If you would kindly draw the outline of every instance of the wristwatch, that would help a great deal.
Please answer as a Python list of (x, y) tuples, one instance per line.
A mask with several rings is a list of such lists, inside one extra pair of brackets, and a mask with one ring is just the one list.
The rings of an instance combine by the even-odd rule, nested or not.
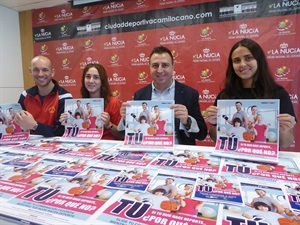
[(38, 128), (38, 124), (37, 122), (31, 130), (34, 131)]

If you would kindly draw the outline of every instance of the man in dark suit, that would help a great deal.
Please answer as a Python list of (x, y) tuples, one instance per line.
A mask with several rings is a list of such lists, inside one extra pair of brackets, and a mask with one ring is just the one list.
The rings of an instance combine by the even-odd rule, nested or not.
[[(173, 79), (174, 63), (174, 59), (172, 53), (167, 47), (160, 46), (153, 49), (150, 55), (150, 71), (153, 81), (152, 83), (134, 93), (134, 100), (175, 100), (175, 104), (170, 108), (174, 109), (175, 121), (175, 126), (176, 144), (195, 145), (197, 140), (203, 140), (207, 135), (207, 126), (200, 112), (199, 99), (199, 94), (197, 90), (192, 88)], [(129, 103), (124, 102), (120, 110), (122, 118), (125, 119), (126, 111), (126, 107)]]

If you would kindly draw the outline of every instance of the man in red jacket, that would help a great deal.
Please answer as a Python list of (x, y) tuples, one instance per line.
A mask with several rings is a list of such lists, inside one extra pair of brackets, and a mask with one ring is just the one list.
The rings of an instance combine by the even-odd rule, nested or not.
[(59, 117), (64, 111), (65, 99), (71, 99), (72, 95), (68, 91), (61, 87), (59, 85), (53, 78), (55, 71), (49, 58), (42, 56), (36, 56), (31, 61), (31, 65), (29, 69), (30, 73), (34, 80), (36, 85), (22, 92), (18, 101), (21, 105), (23, 110), (15, 116), (17, 124), (21, 126), (23, 130), (30, 130), (32, 133), (42, 135), (46, 137), (58, 136), (62, 136), (64, 132), (64, 128), (59, 121)]

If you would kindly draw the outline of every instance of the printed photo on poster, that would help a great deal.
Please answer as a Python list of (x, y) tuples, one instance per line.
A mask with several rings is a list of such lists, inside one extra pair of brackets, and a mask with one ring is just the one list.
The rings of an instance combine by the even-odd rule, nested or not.
[(110, 203), (100, 216), (96, 220), (110, 224), (117, 223), (123, 225), (134, 222), (137, 225), (141, 225), (152, 224), (156, 220), (166, 224), (192, 224), (215, 225), (217, 224), (218, 211), (218, 203), (211, 203), (198, 200), (192, 199), (192, 193), (196, 182), (196, 178), (166, 173), (159, 173), (154, 179), (145, 193), (131, 191), (127, 191), (120, 198), (111, 199)]
[[(284, 183), (284, 187), (286, 192), (288, 196), (288, 200), (290, 204), (292, 209), (294, 212), (299, 211), (300, 211), (300, 178), (297, 183), (297, 181), (285, 181)], [(282, 198), (285, 196), (280, 196), (281, 200), (285, 200)]]
[(279, 125), (277, 117), (279, 110), (279, 99), (261, 99), (259, 100), (255, 99), (247, 100), (241, 99), (243, 100), (218, 100), (217, 105), (219, 109), (217, 119), (217, 140), (213, 154), (215, 155), (232, 158), (246, 159), (254, 161), (261, 161), (277, 163), (278, 162), (279, 148)]
[(152, 168), (138, 167), (132, 166), (128, 166), (124, 169), (112, 179), (111, 180), (107, 185), (107, 187), (137, 191), (145, 192), (147, 189), (149, 185), (156, 175), (158, 171)]
[(279, 183), (267, 183), (261, 182), (258, 185), (257, 182), (253, 182), (245, 180), (240, 183), (244, 202), (244, 206), (230, 205), (224, 204), (221, 211), (222, 215), (222, 223), (227, 225), (232, 224), (235, 220), (240, 222), (236, 224), (248, 224), (252, 223), (259, 224), (281, 225), (285, 224), (294, 225), (299, 225), (300, 221), (299, 217), (294, 213), (292, 211), (288, 201), (287, 200), (287, 196), (282, 185)]
[(82, 140), (89, 140), (94, 139), (98, 141), (102, 138), (103, 132), (103, 125), (101, 121), (101, 114), (104, 110), (104, 99), (100, 98), (91, 98), (87, 99), (67, 99), (65, 102), (65, 111), (68, 115), (67, 119), (62, 123), (65, 127), (65, 131), (60, 141), (66, 141), (76, 138), (77, 141)]
[(240, 185), (239, 181), (237, 177), (233, 175), (228, 175), (204, 174), (198, 176), (197, 183), (193, 196), (195, 199), (199, 199), (203, 201), (209, 201), (223, 203), (229, 203), (241, 205), (243, 203), (241, 194)]
[(27, 141), (29, 138), (30, 133), (29, 130), (24, 130), (16, 123), (15, 118), (16, 114), (22, 111), (21, 105), (17, 103), (15, 104), (1, 104), (0, 107), (0, 142), (6, 143), (7, 142)]
[(255, 162), (244, 160), (240, 160), (227, 158), (222, 160), (221, 166), (221, 170), (222, 174), (235, 174), (235, 176), (246, 177), (252, 178), (257, 180), (266, 178), (271, 180), (294, 181), (300, 181), (300, 171), (295, 161), (291, 158), (279, 157), (279, 164), (273, 164), (262, 162)]
[(145, 151), (154, 151), (166, 149), (173, 149), (175, 140), (174, 127), (174, 111), (169, 107), (174, 104), (174, 100), (165, 100), (163, 101), (129, 101), (130, 106), (126, 107), (125, 135), (124, 144), (120, 149), (123, 150), (140, 150), (145, 149)]
[(189, 173), (197, 173), (201, 172), (212, 173), (218, 173), (219, 169), (220, 162), (220, 158), (215, 156), (211, 156), (211, 151), (197, 150), (191, 150), (187, 148), (183, 148), (178, 146), (176, 146), (173, 152), (162, 153), (151, 162), (151, 166), (160, 169), (167, 169), (176, 170)]
[(118, 149), (114, 149), (114, 148), (104, 152), (93, 158), (95, 160), (96, 160), (107, 163), (116, 164), (143, 166), (147, 166), (151, 164), (151, 163), (159, 154), (160, 153), (154, 152), (140, 152), (136, 151), (136, 152), (122, 151), (118, 151)]

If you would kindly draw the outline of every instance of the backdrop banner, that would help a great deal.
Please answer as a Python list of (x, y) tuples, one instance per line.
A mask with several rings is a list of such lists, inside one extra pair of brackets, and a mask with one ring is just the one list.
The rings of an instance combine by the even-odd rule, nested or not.
[[(135, 91), (151, 82), (149, 71), (149, 55), (153, 47), (161, 45), (168, 47), (172, 52), (175, 59), (174, 79), (196, 88), (199, 92), (199, 101), (202, 112), (213, 103), (220, 89), (220, 84), (224, 80), (227, 63), (228, 54), (233, 44), (243, 38), (250, 38), (255, 40), (263, 47), (276, 81), (288, 91), (299, 122), (300, 114), (298, 100), (299, 90), (298, 86), (300, 67), (300, 41), (299, 37), (300, 29), (300, 2), (291, 0), (241, 1), (226, 0), (222, 1), (206, 0), (124, 0), (73, 8), (71, 4), (67, 4), (49, 8), (39, 9), (32, 11), (34, 50), (34, 55), (45, 55), (51, 59), (56, 70), (55, 79), (64, 87), (72, 93), (75, 98), (80, 98), (80, 91), (82, 71), (85, 66), (90, 63), (100, 63), (106, 68), (113, 93), (120, 101), (131, 100)], [(300, 148), (300, 142), (296, 141), (288, 150), (293, 151)], [(295, 138), (300, 137), (300, 122), (295, 126)], [(209, 137), (200, 143), (209, 146), (215, 145)]]

